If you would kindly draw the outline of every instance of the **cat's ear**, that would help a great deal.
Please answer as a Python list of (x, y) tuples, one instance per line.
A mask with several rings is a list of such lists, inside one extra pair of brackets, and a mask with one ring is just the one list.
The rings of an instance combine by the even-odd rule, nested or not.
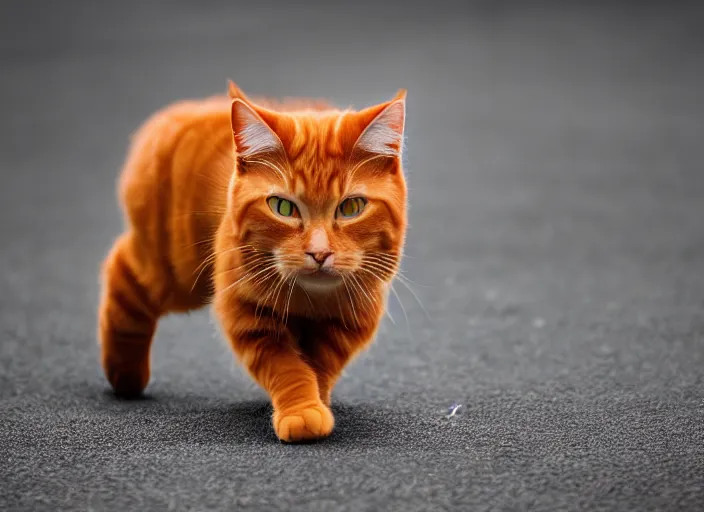
[(251, 106), (240, 98), (233, 100), (231, 111), (231, 122), (235, 145), (239, 157), (246, 159), (255, 155), (279, 153), (284, 152), (282, 142), (273, 130)]
[(365, 127), (354, 145), (355, 150), (392, 157), (400, 158), (402, 153), (405, 122), (405, 104), (406, 90), (400, 90), (394, 99), (387, 103), (368, 108), (360, 112)]
[(228, 95), (232, 100), (237, 99), (241, 99), (246, 102), (251, 103), (250, 100), (241, 88), (232, 80), (228, 80)]

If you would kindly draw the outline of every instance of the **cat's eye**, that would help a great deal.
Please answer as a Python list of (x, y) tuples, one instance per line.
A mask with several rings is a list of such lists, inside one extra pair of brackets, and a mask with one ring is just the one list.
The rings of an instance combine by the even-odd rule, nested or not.
[(358, 216), (362, 212), (365, 207), (367, 203), (366, 199), (362, 197), (352, 197), (346, 199), (339, 204), (337, 211), (337, 216), (344, 218), (353, 218)]
[(274, 213), (283, 217), (300, 217), (297, 206), (291, 201), (277, 196), (270, 196), (267, 201), (269, 206)]

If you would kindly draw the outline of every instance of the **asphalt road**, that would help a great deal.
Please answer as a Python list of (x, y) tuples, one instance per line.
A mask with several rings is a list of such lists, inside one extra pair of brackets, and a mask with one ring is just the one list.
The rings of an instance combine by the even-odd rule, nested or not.
[[(612, 3), (431, 2), (422, 6), (363, 1), (345, 7), (317, 4), (145, 2), (3, 2), (0, 16), (0, 510), (273, 510), (696, 510), (704, 501), (704, 88), (702, 10), (695, 3)], [(111, 395), (98, 367), (96, 339), (97, 266), (122, 226), (113, 187), (131, 132), (155, 109), (174, 100), (220, 92), (232, 77), (250, 94), (327, 96), (341, 105), (363, 106), (388, 99), (400, 86), (408, 89), (407, 171), (411, 192), (411, 226), (405, 272), (419, 301), (399, 282), (390, 314), (373, 348), (348, 369), (333, 398), (338, 427), (329, 441), (303, 446), (281, 445), (273, 435), (265, 396), (236, 365), (208, 311), (164, 320), (155, 343), (153, 378), (144, 401), (119, 401)], [(454, 418), (444, 417), (452, 402), (463, 404)]]

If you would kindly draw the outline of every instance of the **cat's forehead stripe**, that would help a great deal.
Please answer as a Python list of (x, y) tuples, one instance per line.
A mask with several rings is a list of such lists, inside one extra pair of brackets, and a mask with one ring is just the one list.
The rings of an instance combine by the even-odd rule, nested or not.
[(328, 185), (328, 189), (332, 192), (338, 195), (339, 195), (339, 177), (335, 174), (333, 174), (332, 178)]
[(303, 179), (299, 178), (295, 180), (294, 188), (294, 194), (300, 197), (304, 196), (306, 191), (306, 187)]

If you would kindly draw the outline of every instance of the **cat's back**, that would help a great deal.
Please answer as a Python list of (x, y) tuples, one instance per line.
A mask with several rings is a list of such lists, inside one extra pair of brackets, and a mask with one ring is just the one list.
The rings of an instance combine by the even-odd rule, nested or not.
[(221, 97), (215, 97), (202, 100), (188, 100), (174, 103), (158, 111), (148, 118), (132, 136), (131, 144), (119, 184), (119, 195), (122, 203), (130, 210), (135, 210), (153, 203), (158, 197), (163, 197), (165, 188), (171, 188), (181, 176), (178, 170), (204, 164), (203, 157), (214, 148), (224, 151), (223, 146), (231, 145), (229, 113), (229, 99)]
[(177, 301), (190, 308), (204, 301), (207, 295), (207, 288), (194, 288), (194, 271), (211, 250), (209, 241), (218, 225), (225, 207), (227, 183), (234, 161), (232, 135), (230, 127), (230, 99), (223, 97), (183, 101), (165, 107), (149, 117), (133, 135), (130, 148), (118, 184), (118, 196), (126, 218), (127, 227), (145, 259), (170, 269), (169, 281), (183, 297)]

